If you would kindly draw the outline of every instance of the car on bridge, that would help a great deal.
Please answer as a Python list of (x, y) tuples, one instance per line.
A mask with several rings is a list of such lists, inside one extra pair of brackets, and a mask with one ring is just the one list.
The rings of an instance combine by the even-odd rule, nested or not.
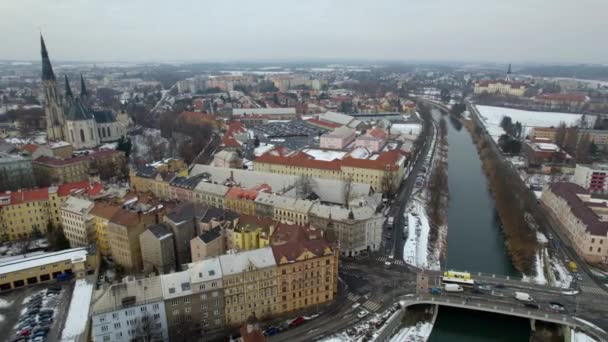
[(540, 307), (539, 305), (535, 303), (529, 302), (530, 303), (526, 303), (525, 302), (524, 307), (532, 309), (534, 309), (538, 310)]
[(549, 307), (552, 311), (556, 311), (561, 312), (565, 310), (564, 306), (560, 303), (556, 302), (551, 302), (549, 303)]

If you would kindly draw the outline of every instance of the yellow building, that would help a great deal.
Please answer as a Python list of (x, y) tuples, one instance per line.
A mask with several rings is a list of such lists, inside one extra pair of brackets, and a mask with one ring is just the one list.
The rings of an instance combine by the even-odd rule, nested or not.
[(518, 82), (513, 82), (505, 80), (494, 80), (492, 81), (480, 81), (475, 83), (474, 90), (474, 94), (482, 94), (482, 93), (507, 95), (520, 97), (524, 96), (526, 89), (525, 84)]
[(253, 164), (254, 170), (281, 174), (343, 180), (347, 180), (358, 183), (368, 184), (373, 187), (375, 191), (382, 192), (393, 191), (397, 189), (403, 177), (407, 160), (406, 156), (402, 151), (394, 150), (378, 153), (367, 159), (360, 159), (347, 156), (340, 160), (336, 159), (329, 161), (317, 159), (303, 152), (298, 152), (287, 155), (280, 151), (272, 150), (254, 160)]
[(272, 218), (266, 217), (259, 217), (251, 215), (240, 215), (237, 222), (232, 230), (232, 247), (238, 250), (249, 250), (261, 248), (268, 246), (270, 239), (275, 227), (275, 222)]
[(83, 278), (88, 271), (94, 271), (97, 267), (97, 255), (89, 255), (86, 248), (75, 248), (58, 252), (46, 253), (29, 257), (19, 256), (4, 259), (0, 264), (0, 291), (5, 291), (52, 280), (62, 273), (72, 274), (78, 278)]
[(277, 300), (277, 290), (276, 265), (273, 253), (270, 247), (219, 256), (223, 277), (223, 285), (225, 305), (225, 318), (227, 326), (235, 326), (244, 322), (253, 313), (260, 319), (272, 317), (278, 313)]
[(65, 159), (55, 158), (54, 157), (42, 156), (34, 160), (32, 164), (35, 176), (39, 179), (47, 179), (57, 183), (66, 183), (83, 181), (88, 179), (90, 167), (94, 164), (99, 165), (105, 164), (120, 169), (125, 161), (125, 156), (123, 152), (114, 150), (99, 150), (86, 155), (77, 156)]
[(96, 240), (98, 249), (102, 255), (107, 256), (111, 255), (111, 252), (107, 237), (107, 228), (109, 221), (116, 213), (121, 208), (116, 205), (107, 204), (102, 202), (96, 202), (91, 210), (89, 214), (93, 221), (93, 225), (96, 235)]
[(151, 192), (157, 197), (161, 199), (167, 200), (171, 198), (170, 187), (170, 181), (175, 177), (186, 177), (188, 174), (188, 170), (187, 166), (182, 159), (171, 158), (160, 162), (153, 163), (129, 172), (129, 179), (131, 188), (140, 192)]
[(224, 208), (235, 212), (240, 214), (251, 215), (255, 215), (256, 209), (255, 200), (258, 194), (258, 191), (239, 188), (237, 187), (231, 187), (226, 194), (224, 200)]
[(60, 209), (67, 198), (71, 195), (73, 191), (80, 190), (83, 195), (89, 195), (93, 196), (99, 194), (103, 189), (100, 183), (96, 183), (91, 186), (88, 181), (75, 183), (63, 184), (57, 187), (56, 186), (45, 188), (25, 190), (0, 194), (0, 232), (2, 240), (14, 240), (27, 237), (37, 231), (41, 233), (46, 232), (46, 228), (49, 221), (58, 226), (61, 222)]
[(139, 235), (145, 231), (147, 225), (154, 223), (156, 220), (155, 213), (145, 214), (130, 211), (123, 209), (119, 209), (109, 221), (106, 231), (106, 239), (110, 248), (111, 254), (115, 263), (124, 269), (129, 272), (137, 272), (143, 270), (143, 263)]

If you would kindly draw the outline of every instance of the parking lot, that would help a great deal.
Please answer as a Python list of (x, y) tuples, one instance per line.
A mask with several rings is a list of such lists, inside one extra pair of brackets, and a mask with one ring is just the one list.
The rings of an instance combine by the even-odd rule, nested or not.
[(28, 287), (0, 294), (0, 330), (4, 332), (1, 336), (3, 341), (34, 341), (38, 342), (49, 341), (60, 341), (61, 331), (69, 308), (71, 293), (73, 289), (73, 281), (63, 283), (43, 284)]

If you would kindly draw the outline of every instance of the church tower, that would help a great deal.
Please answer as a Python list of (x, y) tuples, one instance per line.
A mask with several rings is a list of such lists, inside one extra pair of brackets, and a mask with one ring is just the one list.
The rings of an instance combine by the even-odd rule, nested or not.
[(43, 37), (40, 35), (41, 43), (42, 71), (42, 85), (44, 93), (45, 102), (44, 105), (47, 127), (47, 140), (65, 140), (64, 131), (65, 118), (59, 95), (57, 92), (57, 84), (55, 75), (53, 71)]

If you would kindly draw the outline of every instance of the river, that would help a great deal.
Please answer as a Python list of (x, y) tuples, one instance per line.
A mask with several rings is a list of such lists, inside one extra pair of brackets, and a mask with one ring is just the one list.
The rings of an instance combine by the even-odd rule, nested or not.
[[(511, 264), (504, 242), (504, 238), (500, 226), (500, 222), (476, 148), (469, 133), (459, 122), (444, 116), (448, 124), (448, 180), (450, 195), (448, 218), (447, 258), (445, 268), (509, 275), (517, 275)], [(530, 334), (529, 322), (524, 319), (473, 311), (440, 307), (436, 323), (429, 341), (436, 342), (528, 341)], [(442, 115), (438, 110), (432, 109), (433, 117), (438, 120)]]

